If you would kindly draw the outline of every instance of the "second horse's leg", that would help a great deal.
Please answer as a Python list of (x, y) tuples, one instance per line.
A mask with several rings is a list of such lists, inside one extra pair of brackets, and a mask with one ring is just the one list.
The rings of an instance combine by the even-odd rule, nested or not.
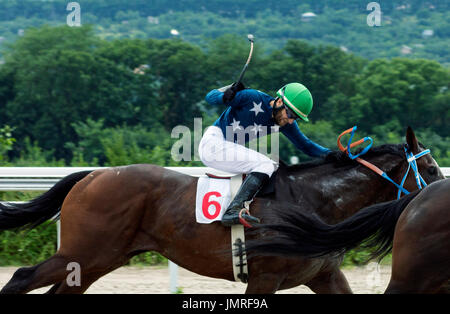
[(66, 269), (69, 262), (65, 257), (57, 254), (40, 264), (30, 267), (24, 267), (20, 268), (16, 271), (11, 279), (0, 292), (7, 294), (13, 294), (26, 293), (35, 289), (43, 287), (63, 281), (66, 277), (68, 273)]
[(347, 280), (344, 275), (340, 269), (336, 267), (332, 270), (320, 273), (316, 277), (306, 284), (312, 291), (318, 294), (351, 294), (352, 292)]

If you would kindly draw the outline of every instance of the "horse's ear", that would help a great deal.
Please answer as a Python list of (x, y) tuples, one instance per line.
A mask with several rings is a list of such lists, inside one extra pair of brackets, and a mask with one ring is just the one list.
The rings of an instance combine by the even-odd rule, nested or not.
[(410, 151), (414, 154), (420, 153), (419, 152), (419, 145), (416, 137), (411, 127), (409, 126), (408, 126), (406, 134), (406, 141), (408, 145)]

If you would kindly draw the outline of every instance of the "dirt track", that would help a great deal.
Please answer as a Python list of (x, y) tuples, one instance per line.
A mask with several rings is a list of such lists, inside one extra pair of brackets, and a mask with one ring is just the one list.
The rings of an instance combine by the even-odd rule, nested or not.
[[(123, 267), (103, 277), (96, 282), (85, 293), (92, 294), (165, 294), (169, 293), (169, 272), (167, 267)], [(356, 267), (342, 269), (354, 293), (362, 294), (371, 293), (382, 293), (388, 285), (391, 270), (390, 266), (372, 264), (365, 267)], [(196, 274), (183, 269), (179, 268), (178, 275), (178, 287), (182, 293), (191, 294), (240, 294), (245, 292), (246, 285), (239, 283), (205, 277)], [(12, 276), (17, 267), (0, 267), (0, 287), (3, 287)], [(277, 292), (283, 294), (288, 293), (292, 294), (305, 293), (313, 293), (310, 289), (304, 286), (301, 286), (287, 290)], [(48, 288), (43, 288), (34, 291), (31, 293), (42, 293), (48, 290)]]

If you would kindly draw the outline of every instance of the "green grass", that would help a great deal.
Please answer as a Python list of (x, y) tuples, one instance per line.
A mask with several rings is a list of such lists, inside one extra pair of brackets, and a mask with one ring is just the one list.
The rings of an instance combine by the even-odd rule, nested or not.
[[(342, 267), (345, 267), (362, 266), (367, 264), (371, 261), (367, 261), (367, 260), (370, 255), (370, 250), (365, 250), (355, 249), (346, 253), (343, 260)], [(383, 265), (390, 265), (392, 262), (392, 256), (393, 255), (389, 254), (381, 260), (380, 264)], [(378, 260), (375, 261), (378, 262)]]
[(32, 230), (16, 232), (12, 231), (4, 231), (0, 233), (0, 266), (19, 266), (34, 265), (50, 257), (56, 252), (57, 238), (56, 225), (53, 223), (46, 223)]

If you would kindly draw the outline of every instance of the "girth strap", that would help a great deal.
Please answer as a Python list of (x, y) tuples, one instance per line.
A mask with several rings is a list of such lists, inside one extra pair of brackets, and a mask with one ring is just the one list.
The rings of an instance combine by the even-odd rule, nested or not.
[[(232, 256), (233, 274), (236, 281), (240, 281), (244, 283), (248, 283), (248, 271), (247, 260), (245, 250), (245, 238), (244, 227), (242, 224), (239, 224), (231, 226), (231, 238)], [(231, 199), (233, 199), (237, 193), (242, 183), (243, 179), (242, 175), (238, 175), (231, 177)]]

